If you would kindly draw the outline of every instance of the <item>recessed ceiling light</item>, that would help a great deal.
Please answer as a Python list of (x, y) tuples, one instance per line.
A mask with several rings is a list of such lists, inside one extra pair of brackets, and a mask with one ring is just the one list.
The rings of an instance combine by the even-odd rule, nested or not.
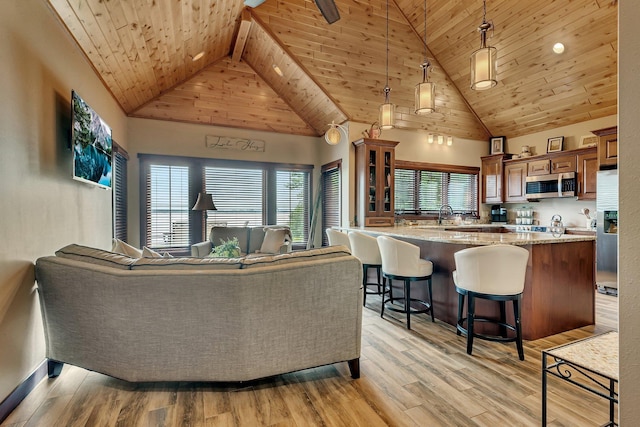
[(191, 58), (193, 62), (194, 62), (200, 59), (204, 56), (205, 52), (203, 51), (201, 51), (195, 55)]
[(278, 74), (281, 78), (284, 75), (282, 71), (276, 64), (272, 64), (272, 66), (276, 74)]
[(557, 54), (559, 54), (563, 53), (565, 48), (563, 44), (559, 42), (557, 43), (555, 43), (553, 47), (553, 52)]

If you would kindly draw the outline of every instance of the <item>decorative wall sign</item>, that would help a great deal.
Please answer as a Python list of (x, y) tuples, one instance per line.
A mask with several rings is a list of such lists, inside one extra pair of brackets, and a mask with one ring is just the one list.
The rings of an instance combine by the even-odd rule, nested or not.
[(217, 149), (241, 151), (265, 152), (265, 141), (259, 140), (240, 138), (222, 136), (206, 135), (206, 147), (213, 149)]

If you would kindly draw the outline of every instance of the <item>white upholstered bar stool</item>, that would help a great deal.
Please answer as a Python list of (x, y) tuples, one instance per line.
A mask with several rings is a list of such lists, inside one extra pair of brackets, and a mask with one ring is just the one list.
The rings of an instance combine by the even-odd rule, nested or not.
[[(521, 311), (521, 302), (529, 253), (526, 249), (518, 246), (508, 245), (490, 245), (469, 248), (458, 251), (454, 255), (456, 269), (453, 273), (453, 278), (458, 295), (458, 305), (457, 335), (464, 333), (467, 337), (467, 353), (471, 355), (474, 338), (503, 342), (516, 342), (519, 359), (524, 361), (520, 315)], [(475, 298), (498, 301), (500, 305), (500, 319), (492, 319), (475, 315)], [(501, 335), (488, 335), (476, 333), (474, 329), (474, 322), (487, 322), (499, 325)], [(514, 313), (514, 325), (507, 323), (505, 305), (506, 301), (512, 301)], [(467, 316), (463, 318), (463, 308), (466, 295), (468, 297), (467, 306)], [(507, 329), (515, 332), (515, 336), (508, 336)]]
[(329, 246), (333, 246), (342, 245), (347, 247), (351, 250), (349, 238), (347, 233), (338, 230), (327, 228), (326, 230)]
[[(420, 258), (420, 248), (413, 244), (385, 236), (378, 236), (377, 240), (381, 253), (383, 277), (387, 279), (389, 298), (383, 298), (381, 310), (381, 318), (384, 314), (385, 304), (392, 303), (387, 309), (406, 314), (407, 329), (410, 329), (410, 315), (430, 312), (432, 323), (434, 320), (432, 290), (432, 280), (433, 266), (432, 262)], [(411, 282), (423, 281), (427, 283), (428, 291), (428, 301), (411, 298)], [(401, 280), (404, 284), (403, 308), (394, 305), (393, 290), (393, 280)], [(412, 303), (425, 307), (421, 309), (411, 308)]]
[[(360, 260), (363, 266), (363, 305), (366, 305), (366, 298), (367, 294), (384, 295), (384, 288), (381, 282), (381, 277), (382, 261), (377, 241), (375, 237), (356, 231), (352, 231), (347, 234), (352, 248), (352, 254)], [(376, 269), (377, 277), (377, 283), (372, 283), (368, 282), (368, 272), (370, 268)], [(376, 290), (369, 289), (369, 286), (376, 286)]]

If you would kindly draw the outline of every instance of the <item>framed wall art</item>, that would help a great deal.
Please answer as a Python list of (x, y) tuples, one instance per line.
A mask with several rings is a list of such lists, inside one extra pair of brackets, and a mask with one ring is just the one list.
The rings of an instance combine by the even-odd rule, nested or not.
[(562, 151), (563, 146), (564, 136), (559, 137), (548, 138), (547, 150), (547, 153), (557, 152)]
[(504, 147), (506, 139), (506, 137), (504, 136), (499, 136), (495, 137), (490, 138), (490, 154), (500, 154), (504, 153)]

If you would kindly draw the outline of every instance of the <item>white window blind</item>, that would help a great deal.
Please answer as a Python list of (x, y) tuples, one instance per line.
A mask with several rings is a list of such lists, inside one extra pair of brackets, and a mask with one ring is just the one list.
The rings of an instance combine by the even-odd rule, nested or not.
[(322, 172), (322, 197), (323, 201), (322, 206), (322, 245), (327, 247), (328, 243), (325, 229), (341, 225), (341, 205), (340, 201), (341, 195), (340, 165), (337, 166)]
[(264, 173), (262, 169), (249, 169), (214, 167), (204, 167), (203, 175), (205, 191), (211, 194), (217, 211), (208, 211), (206, 223), (206, 236), (208, 236), (212, 225), (242, 226), (257, 226), (265, 223), (264, 204)]
[(277, 224), (288, 225), (291, 230), (293, 243), (306, 244), (308, 238), (310, 205), (309, 186), (310, 181), (309, 172), (303, 171), (296, 171), (276, 170), (276, 182), (277, 190), (276, 194)]
[(147, 180), (146, 210), (147, 214), (146, 233), (144, 245), (153, 248), (185, 248), (189, 246), (189, 167), (181, 166), (158, 165), (150, 164)]
[(474, 215), (478, 215), (478, 181), (477, 174), (458, 173), (423, 170), (403, 169), (395, 168), (395, 205), (396, 211), (399, 215), (408, 214), (437, 214), (441, 205), (450, 205), (455, 213)]

